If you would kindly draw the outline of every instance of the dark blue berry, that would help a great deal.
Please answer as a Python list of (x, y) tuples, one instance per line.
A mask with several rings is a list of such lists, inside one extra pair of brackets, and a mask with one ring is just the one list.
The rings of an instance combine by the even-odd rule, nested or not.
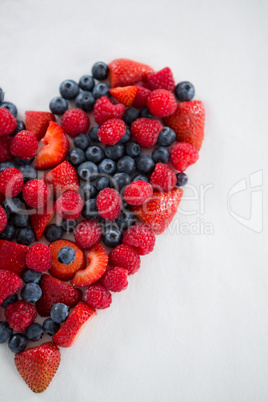
[(99, 127), (101, 126), (98, 125), (96, 125), (90, 129), (89, 134), (89, 138), (91, 142), (95, 143), (99, 143), (100, 141), (97, 134), (98, 132)]
[(18, 213), (22, 208), (22, 201), (17, 197), (13, 198), (9, 197), (6, 197), (6, 199), (4, 203), (5, 210), (8, 209), (9, 209), (10, 213)]
[(15, 214), (13, 217), (12, 221), (14, 226), (18, 228), (25, 228), (29, 225), (30, 221), (30, 216), (27, 214)]
[(18, 353), (22, 351), (26, 348), (28, 341), (25, 335), (24, 335), (20, 333), (14, 333), (10, 338), (8, 344), (9, 349), (14, 353)]
[(24, 165), (19, 167), (19, 170), (22, 172), (24, 180), (25, 183), (29, 181), (37, 178), (37, 172), (35, 168), (33, 166), (29, 165)]
[(72, 264), (75, 260), (76, 256), (75, 250), (71, 247), (65, 246), (60, 249), (57, 255), (57, 258), (60, 263), (66, 265)]
[(118, 160), (117, 165), (117, 169), (119, 172), (126, 173), (130, 175), (135, 172), (135, 161), (132, 157), (128, 156), (125, 156)]
[(136, 221), (135, 217), (133, 213), (129, 211), (123, 211), (115, 221), (116, 225), (122, 230), (127, 230), (130, 226), (134, 225)]
[(83, 163), (86, 159), (85, 154), (83, 150), (79, 148), (75, 148), (71, 150), (68, 155), (68, 160), (73, 166), (77, 166)]
[(12, 162), (8, 161), (6, 162), (4, 162), (0, 163), (0, 173), (6, 169), (10, 168), (14, 168), (15, 166)]
[(52, 308), (50, 314), (51, 318), (54, 322), (59, 324), (65, 321), (67, 318), (69, 314), (69, 307), (62, 303), (56, 303)]
[(107, 225), (103, 230), (102, 240), (105, 245), (113, 248), (120, 244), (122, 241), (123, 236), (123, 232), (117, 227), (115, 226)]
[(78, 167), (77, 172), (79, 176), (82, 180), (89, 181), (94, 181), (98, 176), (98, 168), (96, 164), (90, 161), (88, 161), (83, 163)]
[(61, 224), (62, 229), (66, 232), (69, 233), (73, 233), (75, 228), (77, 224), (77, 221), (75, 220), (68, 220), (62, 219)]
[(188, 176), (184, 173), (182, 172), (178, 172), (176, 176), (177, 176), (177, 181), (176, 185), (177, 187), (181, 187), (187, 184), (188, 180)]
[(130, 126), (135, 120), (139, 118), (139, 112), (136, 108), (132, 107), (126, 109), (122, 117), (122, 119), (126, 124)]
[(18, 120), (17, 118), (17, 125), (15, 129), (12, 134), (9, 135), (14, 136), (19, 132), (23, 130), (25, 130), (25, 127), (26, 129), (24, 122), (22, 120)]
[(99, 192), (105, 188), (110, 187), (110, 185), (111, 183), (109, 178), (105, 176), (101, 177), (96, 181), (96, 188), (98, 192)]
[(143, 118), (154, 118), (154, 116), (152, 115), (147, 107), (143, 107), (140, 111), (140, 117)]
[(127, 126), (126, 131), (124, 135), (119, 142), (119, 143), (123, 144), (127, 143), (130, 139), (131, 137), (131, 133), (129, 128)]
[(18, 296), (19, 295), (15, 294), (14, 295), (7, 297), (2, 304), (2, 307), (5, 308), (9, 305), (15, 303), (17, 300), (18, 302)]
[(105, 83), (98, 83), (93, 89), (93, 96), (97, 99), (103, 96), (107, 96), (108, 98), (110, 95), (110, 91), (109, 93), (110, 87)]
[(97, 145), (93, 145), (93, 146), (88, 147), (85, 154), (86, 154), (86, 158), (90, 161), (95, 163), (96, 164), (100, 163), (104, 158), (105, 156), (103, 149)]
[(95, 186), (91, 183), (87, 183), (83, 185), (81, 189), (82, 189), (84, 200), (87, 200), (91, 198), (95, 198), (97, 194), (97, 190)]
[(37, 284), (40, 283), (42, 277), (42, 273), (29, 269), (27, 269), (23, 272), (22, 277), (23, 281), (26, 283), (33, 283)]
[(176, 138), (176, 133), (172, 129), (168, 127), (164, 127), (160, 132), (157, 140), (157, 144), (161, 146), (167, 147), (171, 145), (175, 142)]
[(192, 83), (185, 81), (186, 82), (181, 82), (175, 86), (175, 95), (179, 101), (183, 102), (192, 100), (195, 94), (195, 89)]
[(131, 178), (128, 173), (124, 173), (120, 172), (122, 173), (116, 173), (111, 180), (113, 184), (113, 187), (118, 191), (120, 191), (129, 184), (131, 183)]
[(86, 91), (82, 91), (76, 96), (75, 101), (75, 105), (76, 107), (81, 109), (86, 112), (89, 112), (93, 110), (95, 102), (95, 98), (91, 92)]
[(55, 323), (51, 318), (47, 318), (43, 323), (43, 328), (46, 333), (50, 336), (52, 336), (56, 334), (56, 333), (60, 328), (60, 324)]
[(29, 282), (31, 283), (27, 283), (21, 290), (21, 296), (23, 300), (30, 303), (34, 303), (39, 300), (42, 294), (42, 291), (38, 284)]
[(120, 143), (118, 143), (114, 145), (105, 145), (105, 149), (104, 150), (106, 157), (111, 159), (113, 160), (117, 160), (123, 156), (124, 154), (124, 146)]
[(141, 173), (151, 174), (154, 169), (155, 164), (152, 158), (147, 155), (140, 155), (140, 156), (136, 158), (136, 164), (137, 170)]
[(50, 102), (49, 107), (52, 113), (56, 115), (61, 115), (65, 113), (68, 109), (68, 104), (67, 100), (62, 97), (58, 96), (56, 97), (54, 97)]
[(82, 212), (82, 216), (86, 219), (95, 219), (99, 217), (99, 214), (97, 206), (97, 202), (95, 198), (94, 198), (87, 200), (84, 204), (84, 206)]
[(1, 105), (1, 107), (8, 109), (13, 116), (16, 117), (17, 117), (17, 108), (13, 103), (9, 102), (2, 102)]
[(92, 76), (96, 79), (100, 81), (101, 81), (105, 80), (108, 76), (109, 72), (109, 68), (108, 65), (103, 62), (97, 62), (93, 65), (92, 70)]
[(7, 342), (10, 338), (13, 332), (13, 330), (11, 329), (6, 321), (0, 321), (0, 344)]
[(113, 175), (114, 172), (115, 174), (116, 169), (116, 165), (114, 161), (112, 159), (108, 159), (106, 158), (98, 165), (99, 171), (100, 173), (105, 174), (109, 176)]
[(125, 151), (127, 155), (132, 157), (134, 158), (139, 156), (141, 152), (141, 148), (139, 144), (137, 142), (131, 141), (126, 144)]
[(89, 147), (90, 143), (90, 141), (88, 135), (83, 134), (79, 134), (79, 135), (75, 137), (74, 142), (74, 146), (77, 148), (81, 148), (79, 149), (85, 150)]
[(144, 174), (138, 174), (134, 176), (132, 180), (133, 181), (141, 180), (146, 182), (150, 183), (149, 177)]
[(6, 240), (10, 241), (14, 239), (16, 234), (16, 230), (15, 227), (9, 224), (8, 223), (2, 232), (0, 232), (0, 239), (5, 240)]
[(0, 88), (0, 103), (2, 103), (4, 99), (4, 90), (3, 92), (2, 88)]
[(71, 80), (66, 80), (61, 83), (59, 90), (62, 97), (68, 100), (74, 99), (78, 94), (79, 92), (79, 86), (75, 81)]
[(25, 160), (18, 157), (15, 157), (13, 158), (15, 163), (19, 166), (29, 165), (33, 162), (34, 158), (28, 159), (30, 160)]
[(159, 163), (158, 162), (167, 164), (168, 163), (170, 158), (170, 154), (169, 150), (165, 147), (160, 147), (162, 146), (155, 148), (152, 154), (152, 158), (155, 163)]
[(95, 85), (95, 82), (93, 77), (89, 75), (85, 75), (80, 78), (79, 83), (80, 88), (85, 91), (92, 91)]
[(51, 224), (47, 226), (44, 232), (44, 235), (47, 241), (50, 242), (55, 242), (53, 241), (60, 240), (63, 236), (63, 231), (62, 227), (55, 224)]
[(44, 332), (43, 328), (40, 324), (36, 323), (32, 323), (26, 330), (26, 335), (27, 339), (34, 342), (40, 340), (43, 336)]
[(11, 217), (11, 213), (9, 207), (8, 209), (7, 205), (3, 204), (1, 205), (5, 211), (7, 216), (7, 220), (9, 221)]

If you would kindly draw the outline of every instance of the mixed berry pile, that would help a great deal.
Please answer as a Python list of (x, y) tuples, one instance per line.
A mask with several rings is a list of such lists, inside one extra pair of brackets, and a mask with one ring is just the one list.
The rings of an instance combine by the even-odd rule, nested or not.
[[(183, 192), (181, 188), (188, 180), (185, 170), (197, 161), (204, 134), (204, 107), (201, 101), (193, 100), (195, 89), (190, 82), (175, 83), (171, 69), (167, 67), (157, 71), (146, 65), (127, 59), (118, 59), (108, 64), (99, 61), (93, 65), (91, 75), (83, 75), (79, 81), (64, 80), (59, 87), (60, 96), (53, 98), (49, 105), (51, 112), (25, 111), (25, 122), (17, 119), (17, 106), (4, 100), (4, 91), (0, 89), (0, 292), (1, 316), (6, 318), (0, 321), (0, 343), (7, 343), (10, 350), (15, 353), (15, 364), (22, 377), (34, 392), (44, 392), (60, 364), (60, 352), (58, 346), (71, 347), (83, 326), (96, 314), (96, 310), (108, 308), (112, 301), (112, 293), (124, 290), (128, 285), (128, 277), (139, 270), (142, 256), (153, 251), (157, 234), (161, 234), (169, 225), (177, 211)], [(44, 334), (53, 337), (52, 341), (27, 349), (27, 345), (40, 340)], [(41, 324), (35, 321), (38, 315), (45, 318)]]

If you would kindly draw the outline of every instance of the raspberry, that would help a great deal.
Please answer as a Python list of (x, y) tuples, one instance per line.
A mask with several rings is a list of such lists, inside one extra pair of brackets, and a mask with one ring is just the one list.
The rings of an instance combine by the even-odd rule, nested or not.
[(8, 222), (7, 216), (5, 211), (3, 207), (0, 204), (0, 232), (2, 232), (6, 226)]
[(94, 106), (94, 116), (95, 120), (98, 125), (101, 125), (108, 120), (114, 118), (118, 118), (120, 119), (123, 115), (125, 110), (125, 106), (121, 103), (117, 104), (112, 104), (110, 100), (105, 96), (100, 97), (102, 98), (97, 99), (97, 100)]
[(125, 124), (122, 120), (115, 118), (109, 120), (102, 124), (98, 131), (98, 136), (100, 140), (103, 144), (109, 145), (113, 145), (120, 141), (120, 140), (124, 135), (126, 131), (126, 126)]
[(38, 147), (38, 141), (34, 133), (24, 130), (19, 132), (12, 138), (10, 146), (10, 150), (11, 154), (15, 157), (18, 157), (24, 160), (28, 160), (37, 155)]
[(150, 180), (150, 182), (157, 191), (170, 191), (175, 187), (177, 180), (176, 174), (175, 173), (173, 169), (166, 164), (162, 163), (157, 163), (155, 166), (154, 172), (152, 174)]
[(76, 226), (74, 234), (75, 240), (78, 246), (79, 246), (83, 249), (90, 249), (94, 244), (100, 242), (102, 233), (100, 225), (95, 221), (88, 220), (84, 220)]
[(8, 168), (1, 172), (0, 177), (0, 193), (4, 194), (7, 197), (16, 197), (21, 191), (22, 190), (24, 181), (22, 172), (19, 170), (15, 168)]
[(36, 245), (31, 246), (26, 256), (26, 264), (28, 268), (38, 272), (44, 272), (50, 269), (52, 265), (52, 253), (50, 249), (47, 245), (40, 243), (34, 244)]
[(104, 285), (107, 290), (114, 292), (119, 292), (126, 289), (128, 285), (128, 279), (127, 281), (128, 272), (126, 269), (119, 267), (114, 267), (106, 272), (101, 279), (102, 284)]
[(79, 134), (82, 133), (86, 134), (87, 133), (90, 126), (90, 121), (86, 113), (80, 109), (76, 108), (68, 110), (63, 114), (61, 121), (61, 125), (66, 134), (70, 135), (71, 137), (75, 137)]
[(148, 201), (152, 196), (153, 195), (153, 191), (152, 186), (148, 183), (142, 180), (138, 180), (131, 183), (125, 188), (124, 193), (124, 199), (128, 204), (133, 205), (141, 205)]
[(11, 138), (10, 136), (5, 136), (1, 137), (0, 135), (0, 163), (3, 162), (11, 160), (10, 146)]
[(112, 296), (109, 290), (106, 289), (103, 285), (99, 284), (94, 284), (88, 288), (85, 294), (85, 300), (88, 305), (95, 309), (103, 309), (108, 308), (111, 304), (112, 300)]
[(113, 266), (119, 266), (127, 270), (129, 275), (131, 275), (138, 271), (140, 267), (140, 263), (141, 263), (139, 254), (137, 252), (133, 247), (127, 245), (121, 244), (114, 248), (109, 255), (109, 263)]
[(31, 180), (25, 184), (22, 191), (23, 197), (27, 205), (33, 208), (40, 208), (46, 205), (51, 195), (51, 190), (42, 180), (34, 179), (32, 180)]
[(149, 86), (151, 90), (161, 89), (165, 89), (169, 91), (174, 92), (175, 88), (175, 83), (173, 75), (171, 69), (167, 67), (157, 72), (154, 72), (149, 75), (148, 80)]
[(10, 112), (10, 111), (5, 108), (0, 107), (0, 136), (5, 136), (13, 133), (17, 125), (17, 123), (16, 119)]
[(3, 305), (2, 304), (6, 298), (11, 296), (17, 293), (23, 283), (19, 276), (14, 273), (11, 272), (6, 270), (0, 270), (0, 305)]
[(109, 188), (105, 188), (99, 192), (97, 199), (97, 206), (100, 216), (105, 219), (111, 221), (116, 219), (120, 214), (122, 207), (122, 200), (120, 195), (116, 190)]
[(132, 123), (131, 128), (131, 133), (133, 137), (142, 147), (147, 148), (151, 148), (156, 144), (158, 136), (163, 127), (161, 123), (158, 120), (154, 119), (144, 118), (140, 118), (138, 119)]
[(184, 172), (189, 166), (193, 164), (198, 160), (199, 156), (198, 152), (194, 146), (188, 143), (185, 143), (181, 142), (174, 145), (171, 150), (170, 158), (171, 162), (175, 169), (181, 172)]
[(152, 92), (148, 89), (140, 85), (136, 85), (137, 90), (133, 104), (133, 107), (140, 108), (142, 108), (146, 106), (148, 97), (151, 93)]
[(123, 244), (131, 246), (137, 251), (139, 255), (144, 255), (148, 254), (153, 251), (155, 243), (155, 236), (153, 232), (147, 225), (143, 224), (137, 224), (133, 226), (132, 226), (124, 232), (123, 239)]
[(56, 202), (55, 207), (56, 213), (62, 218), (68, 220), (74, 220), (78, 219), (81, 214), (83, 206), (83, 201), (81, 197), (77, 192), (73, 190), (70, 190), (66, 192), (61, 196), (60, 196)]
[(23, 331), (31, 324), (32, 324), (37, 316), (37, 312), (35, 306), (27, 302), (22, 300), (18, 300), (18, 301), (7, 306), (5, 310), (5, 316), (9, 325), (15, 332), (19, 332)]
[(149, 109), (150, 113), (151, 113), (155, 116), (160, 118), (169, 116), (173, 114), (176, 110), (177, 106), (177, 103), (175, 98), (173, 94), (168, 91), (164, 89), (159, 89), (154, 91), (149, 95), (149, 96), (147, 100), (147, 106)]

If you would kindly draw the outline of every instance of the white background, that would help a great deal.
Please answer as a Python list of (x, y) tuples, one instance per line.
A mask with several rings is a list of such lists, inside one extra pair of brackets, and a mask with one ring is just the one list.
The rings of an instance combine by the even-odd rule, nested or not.
[[(127, 291), (114, 295), (112, 307), (102, 312), (90, 323), (72, 348), (62, 351), (62, 363), (51, 385), (44, 394), (38, 396), (32, 393), (18, 375), (13, 362), (13, 356), (5, 345), (0, 347), (1, 402), (65, 401), (126, 402), (266, 402), (268, 398), (268, 291), (266, 204), (264, 197), (263, 231), (257, 233), (240, 224), (228, 213), (227, 196), (233, 185), (256, 171), (267, 169), (267, 107), (268, 59), (267, 55), (268, 25), (268, 4), (266, 0), (147, 1), (141, 0), (64, 1), (0, 0), (0, 86), (6, 90), (6, 99), (16, 102), (21, 118), (25, 110), (48, 110), (49, 100), (57, 94), (60, 82), (67, 78), (77, 79), (90, 71), (93, 63), (99, 60), (108, 62), (117, 57), (129, 57), (149, 64), (157, 70), (166, 66), (171, 66), (177, 82), (190, 79), (196, 87), (196, 98), (204, 101), (207, 111), (206, 138), (197, 164), (188, 169), (189, 183), (198, 191), (198, 199), (190, 201), (185, 199), (180, 206), (184, 210), (197, 210), (192, 216), (178, 213), (176, 222), (187, 224), (191, 233), (198, 230), (199, 234), (166, 233), (158, 237), (155, 251), (142, 259), (142, 269), (130, 279)], [(231, 201), (234, 212), (246, 217), (250, 216), (250, 190), (234, 195)], [(202, 234), (202, 222), (213, 226), (213, 235)], [(262, 211), (258, 199), (253, 206), (256, 223)], [(200, 186), (212, 185), (203, 198), (200, 194)], [(193, 189), (188, 188), (187, 195), (193, 194)], [(205, 197), (204, 211), (200, 208)]]

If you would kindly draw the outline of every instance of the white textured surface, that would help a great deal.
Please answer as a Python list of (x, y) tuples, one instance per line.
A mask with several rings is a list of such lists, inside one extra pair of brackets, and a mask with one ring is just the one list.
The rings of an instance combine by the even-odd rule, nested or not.
[[(97, 60), (109, 61), (118, 57), (127, 57), (146, 62), (158, 70), (167, 65), (173, 69), (177, 81), (188, 79), (196, 85), (196, 96), (205, 102), (207, 113), (206, 138), (198, 164), (188, 170), (191, 185), (196, 187), (213, 185), (206, 193), (203, 213), (198, 200), (184, 200), (181, 208), (197, 212), (192, 215), (178, 215), (179, 222), (188, 225), (203, 220), (213, 225), (214, 235), (166, 233), (158, 238), (154, 253), (143, 258), (141, 271), (130, 279), (129, 289), (114, 297), (112, 308), (102, 312), (91, 322), (71, 349), (62, 351), (62, 364), (50, 387), (44, 394), (37, 396), (30, 391), (16, 372), (12, 355), (6, 346), (0, 346), (1, 402), (67, 401), (124, 402), (266, 402), (268, 398), (268, 310), (267, 225), (260, 234), (250, 230), (233, 219), (227, 210), (227, 193), (235, 183), (256, 171), (267, 168), (267, 61), (267, 18), (268, 6), (265, 0), (176, 1), (172, 0), (148, 2), (142, 0), (130, 1), (68, 1), (0, 0), (0, 86), (5, 89), (7, 100), (15, 101), (21, 114), (27, 109), (46, 110), (50, 99), (57, 94), (58, 85), (65, 78), (78, 79), (82, 74), (90, 72), (91, 66)], [(245, 191), (232, 198), (232, 207), (245, 217), (249, 214), (250, 192)], [(253, 207), (257, 217), (261, 207), (256, 201)]]

